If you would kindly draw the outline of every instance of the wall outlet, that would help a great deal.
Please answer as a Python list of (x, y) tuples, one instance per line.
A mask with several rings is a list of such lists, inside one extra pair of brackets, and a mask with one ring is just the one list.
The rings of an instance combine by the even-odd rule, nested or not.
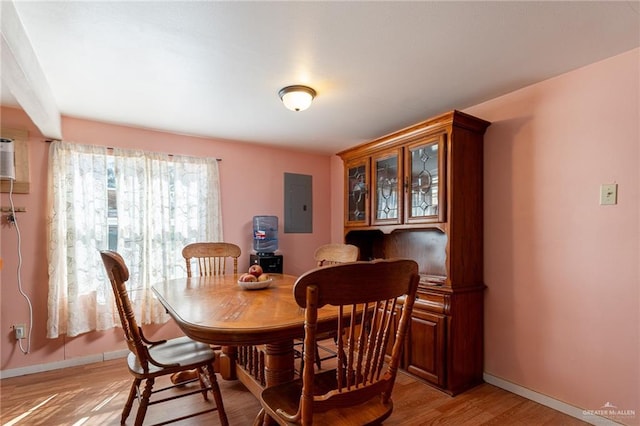
[(14, 325), (14, 329), (15, 335), (16, 340), (24, 339), (26, 334), (26, 328), (24, 324), (17, 324), (19, 325)]

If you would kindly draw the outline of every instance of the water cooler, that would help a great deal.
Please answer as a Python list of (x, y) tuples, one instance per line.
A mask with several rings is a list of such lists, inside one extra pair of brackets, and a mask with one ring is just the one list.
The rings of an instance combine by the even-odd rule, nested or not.
[(271, 273), (283, 273), (283, 256), (274, 253), (278, 250), (278, 220), (277, 216), (253, 216), (253, 249), (255, 252), (250, 255), (250, 265), (257, 264), (261, 266), (264, 272)]

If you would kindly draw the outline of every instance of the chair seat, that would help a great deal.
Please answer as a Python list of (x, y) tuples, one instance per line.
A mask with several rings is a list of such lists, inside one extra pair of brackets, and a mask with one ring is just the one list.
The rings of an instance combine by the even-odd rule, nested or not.
[[(358, 405), (336, 408), (323, 412), (313, 412), (313, 423), (319, 425), (361, 425), (378, 424), (390, 416), (393, 409), (393, 404), (391, 398), (385, 406), (378, 397)], [(302, 378), (287, 383), (267, 388), (261, 394), (262, 405), (270, 416), (283, 425), (289, 425), (300, 424), (287, 422), (275, 413), (275, 409), (279, 408), (290, 414), (294, 413), (298, 410), (302, 388)], [(336, 370), (327, 370), (314, 376), (314, 395), (323, 395), (328, 391), (336, 388)]]
[(147, 377), (158, 375), (164, 375), (173, 370), (180, 371), (191, 368), (196, 368), (202, 365), (213, 362), (216, 357), (216, 353), (209, 345), (191, 340), (187, 337), (182, 337), (170, 340), (163, 343), (149, 347), (149, 351), (153, 359), (162, 364), (179, 364), (174, 367), (160, 367), (149, 363), (149, 370), (145, 372), (142, 367), (137, 357), (132, 352), (128, 356), (128, 365), (130, 370), (133, 374)]

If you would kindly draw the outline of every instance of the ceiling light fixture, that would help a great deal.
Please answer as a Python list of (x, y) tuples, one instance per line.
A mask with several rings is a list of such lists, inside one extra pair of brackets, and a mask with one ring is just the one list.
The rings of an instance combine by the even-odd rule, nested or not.
[(293, 111), (302, 111), (307, 109), (311, 105), (312, 101), (317, 94), (315, 90), (309, 87), (301, 85), (293, 85), (282, 88), (278, 93), (285, 107)]

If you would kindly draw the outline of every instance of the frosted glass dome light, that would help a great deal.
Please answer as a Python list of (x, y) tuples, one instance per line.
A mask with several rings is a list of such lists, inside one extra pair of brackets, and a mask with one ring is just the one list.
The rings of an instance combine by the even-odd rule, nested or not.
[(285, 87), (279, 91), (279, 95), (285, 107), (293, 111), (302, 111), (308, 109), (316, 95), (315, 90), (309, 87), (301, 85), (294, 85)]

